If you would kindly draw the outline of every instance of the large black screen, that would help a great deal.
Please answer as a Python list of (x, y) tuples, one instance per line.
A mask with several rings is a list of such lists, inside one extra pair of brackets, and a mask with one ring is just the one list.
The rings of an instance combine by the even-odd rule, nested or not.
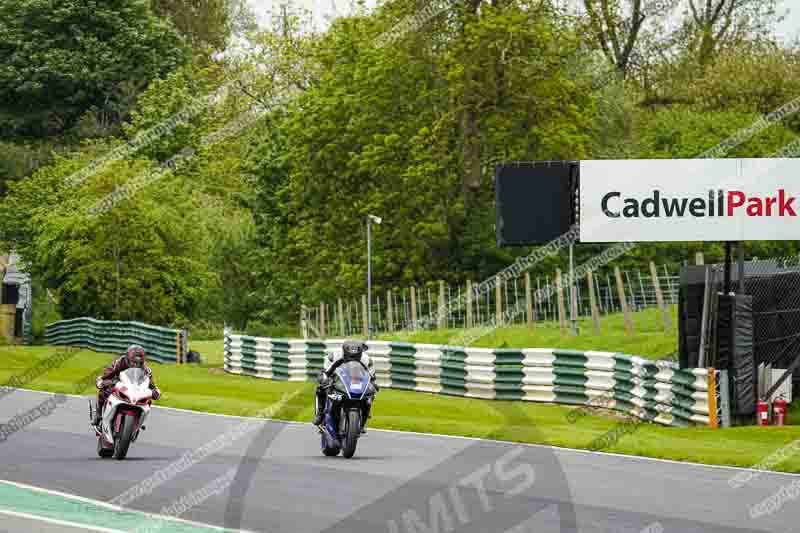
[(537, 162), (513, 163), (498, 165), (496, 169), (496, 225), (498, 246), (515, 246), (544, 244), (567, 232), (576, 219), (575, 204), (579, 165), (576, 161), (557, 161), (555, 162)]

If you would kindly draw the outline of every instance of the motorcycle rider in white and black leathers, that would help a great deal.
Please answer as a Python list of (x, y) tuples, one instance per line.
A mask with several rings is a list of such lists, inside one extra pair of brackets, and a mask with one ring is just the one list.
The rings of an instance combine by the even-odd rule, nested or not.
[[(375, 378), (372, 362), (366, 352), (368, 347), (365, 343), (358, 341), (347, 341), (343, 343), (341, 353), (329, 353), (325, 360), (325, 369), (320, 372), (319, 381), (316, 391), (317, 402), (318, 408), (314, 418), (313, 424), (319, 426), (323, 421), (327, 392), (332, 384), (332, 377), (338, 367), (347, 362), (357, 361), (361, 363), (370, 374), (370, 381), (376, 392), (380, 389)], [(364, 426), (369, 417), (371, 406), (368, 406), (363, 421)]]
[(143, 369), (149, 379), (149, 386), (153, 393), (152, 400), (159, 400), (161, 396), (160, 390), (156, 385), (152, 374), (152, 370), (147, 366), (145, 349), (139, 345), (131, 345), (122, 356), (112, 362), (96, 380), (96, 384), (98, 391), (97, 402), (94, 417), (92, 421), (92, 425), (99, 428), (104, 408), (107, 400), (112, 390), (114, 383), (119, 379), (119, 375), (124, 371), (130, 368), (139, 368)]

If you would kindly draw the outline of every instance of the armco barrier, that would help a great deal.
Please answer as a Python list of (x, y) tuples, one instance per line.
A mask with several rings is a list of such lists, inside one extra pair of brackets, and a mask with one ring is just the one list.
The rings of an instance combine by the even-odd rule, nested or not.
[[(713, 369), (680, 370), (674, 363), (665, 361), (654, 362), (639, 357), (606, 352), (547, 349), (489, 349), (375, 341), (369, 341), (368, 348), (379, 386), (476, 398), (507, 400), (521, 400), (582, 406), (594, 406), (617, 410), (643, 419), (670, 426), (707, 425), (718, 427), (719, 388), (715, 385), (718, 372)], [(225, 330), (225, 368), (226, 372), (279, 380), (300, 381), (315, 379), (321, 369), (325, 352), (341, 347), (342, 340), (311, 341), (262, 338), (237, 335)]]
[(116, 321), (105, 321), (88, 318), (75, 318), (77, 319), (63, 320), (45, 326), (45, 336), (47, 344), (77, 346), (100, 352), (122, 353), (130, 344), (138, 344), (144, 347), (149, 358), (158, 362), (185, 362), (186, 342), (186, 331), (153, 326), (138, 322)]

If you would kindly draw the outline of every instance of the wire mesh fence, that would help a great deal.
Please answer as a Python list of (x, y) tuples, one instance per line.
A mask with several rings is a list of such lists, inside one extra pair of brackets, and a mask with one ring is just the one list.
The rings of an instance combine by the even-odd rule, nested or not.
[[(681, 329), (680, 339), (682, 366), (710, 366), (733, 371), (736, 380), (761, 380), (752, 374), (757, 367), (774, 369), (793, 370), (795, 384), (800, 376), (797, 367), (800, 363), (800, 255), (744, 262), (741, 277), (737, 263), (732, 264), (726, 281), (725, 266), (720, 264), (686, 268), (681, 273), (680, 309)], [(729, 311), (719, 309), (725, 293), (749, 296), (744, 313), (753, 325), (742, 330), (732, 324), (728, 316)], [(745, 339), (741, 349), (732, 359), (729, 338)], [(717, 353), (724, 344), (724, 351)], [(745, 370), (754, 364), (753, 370)]]
[[(744, 270), (744, 293), (753, 297), (753, 316), (754, 350), (757, 363), (770, 364), (777, 368), (788, 368), (800, 354), (800, 256), (746, 262)], [(733, 289), (738, 282), (737, 271), (734, 265), (732, 279)]]

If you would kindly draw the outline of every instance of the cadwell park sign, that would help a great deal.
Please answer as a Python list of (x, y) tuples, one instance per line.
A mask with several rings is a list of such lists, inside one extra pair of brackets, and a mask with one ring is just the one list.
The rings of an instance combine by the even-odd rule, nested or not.
[(580, 162), (580, 242), (622, 242), (781, 240), (800, 240), (800, 159), (697, 159), (693, 160), (593, 160)]

